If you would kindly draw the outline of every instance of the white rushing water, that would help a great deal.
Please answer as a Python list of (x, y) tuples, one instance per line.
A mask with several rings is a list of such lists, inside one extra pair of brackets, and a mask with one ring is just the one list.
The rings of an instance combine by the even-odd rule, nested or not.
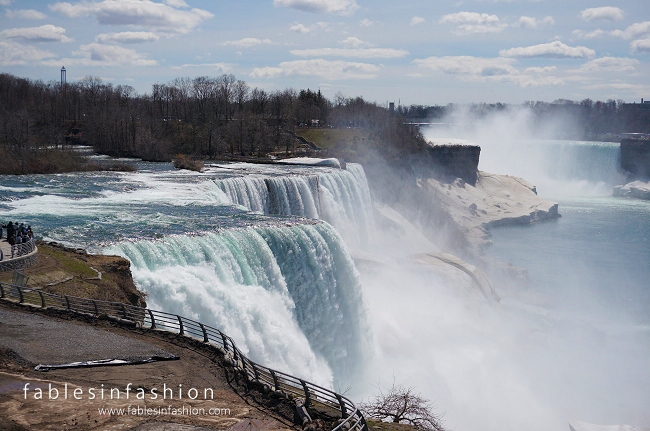
[(250, 210), (264, 214), (295, 215), (309, 218), (326, 220), (340, 231), (348, 243), (357, 245), (365, 242), (374, 229), (374, 223), (369, 189), (363, 168), (360, 164), (349, 163), (345, 169), (312, 169), (310, 174), (277, 175), (277, 173), (262, 175), (256, 174), (219, 179), (215, 182), (229, 198), (232, 203), (241, 205)]

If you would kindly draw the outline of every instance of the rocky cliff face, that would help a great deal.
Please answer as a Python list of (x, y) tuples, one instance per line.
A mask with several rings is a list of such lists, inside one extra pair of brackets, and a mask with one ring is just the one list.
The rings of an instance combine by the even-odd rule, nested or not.
[(625, 171), (629, 172), (635, 178), (650, 178), (650, 140), (630, 139), (623, 139), (621, 143), (621, 168)]
[(477, 145), (448, 144), (450, 145), (430, 145), (426, 150), (428, 154), (432, 173), (439, 179), (443, 181), (452, 181), (457, 178), (461, 178), (468, 184), (475, 185), (478, 178), (478, 167), (481, 148)]

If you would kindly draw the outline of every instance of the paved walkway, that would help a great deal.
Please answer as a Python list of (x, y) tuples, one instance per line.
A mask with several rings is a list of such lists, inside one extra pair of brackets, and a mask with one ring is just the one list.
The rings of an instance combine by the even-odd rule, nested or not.
[(34, 364), (45, 364), (50, 365), (86, 361), (108, 359), (120, 359), (130, 361), (145, 360), (154, 356), (165, 358), (173, 357), (173, 355), (159, 348), (145, 342), (109, 332), (100, 330), (87, 325), (65, 321), (56, 321), (40, 315), (20, 312), (0, 307), (0, 346), (11, 349), (24, 359)]

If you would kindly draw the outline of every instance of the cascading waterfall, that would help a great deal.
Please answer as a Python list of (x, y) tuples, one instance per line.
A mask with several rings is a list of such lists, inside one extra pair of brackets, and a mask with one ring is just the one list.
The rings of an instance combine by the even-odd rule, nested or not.
[(372, 230), (374, 222), (369, 188), (362, 165), (349, 163), (346, 170), (336, 169), (311, 169), (318, 174), (295, 174), (283, 176), (278, 175), (233, 177), (215, 180), (216, 183), (230, 199), (234, 203), (264, 214), (293, 215), (326, 220), (342, 232), (343, 236), (354, 244), (362, 242)]
[(327, 385), (344, 382), (353, 373), (363, 354), (363, 312), (360, 283), (353, 263), (336, 231), (326, 223), (281, 225), (235, 229), (199, 236), (172, 236), (160, 241), (144, 241), (120, 243), (104, 251), (127, 257), (133, 264), (132, 270), (137, 283), (148, 292), (151, 306), (190, 317), (217, 326), (233, 337), (250, 357), (270, 366), (297, 374)]

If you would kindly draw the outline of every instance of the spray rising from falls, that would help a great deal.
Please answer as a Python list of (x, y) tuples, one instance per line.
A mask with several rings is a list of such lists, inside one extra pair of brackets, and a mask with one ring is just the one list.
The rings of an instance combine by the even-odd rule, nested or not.
[(217, 327), (232, 336), (252, 359), (330, 386), (333, 382), (332, 371), (337, 378), (334, 382), (343, 383), (354, 371), (362, 357), (364, 336), (361, 291), (357, 272), (336, 231), (325, 222), (307, 224), (279, 225), (228, 230), (195, 237), (173, 236), (161, 241), (144, 241), (118, 244), (105, 251), (127, 257), (133, 264), (132, 270), (137, 283), (148, 292), (152, 306), (187, 316)]
[(345, 170), (339, 169), (313, 169), (309, 172), (320, 171), (315, 174), (267, 175), (250, 175), (219, 179), (215, 181), (232, 202), (253, 211), (271, 215), (293, 215), (316, 219), (326, 220), (338, 229), (346, 239), (350, 239), (352, 243), (359, 243), (372, 231), (373, 223), (372, 206), (368, 184), (362, 166), (358, 164), (350, 163)]

